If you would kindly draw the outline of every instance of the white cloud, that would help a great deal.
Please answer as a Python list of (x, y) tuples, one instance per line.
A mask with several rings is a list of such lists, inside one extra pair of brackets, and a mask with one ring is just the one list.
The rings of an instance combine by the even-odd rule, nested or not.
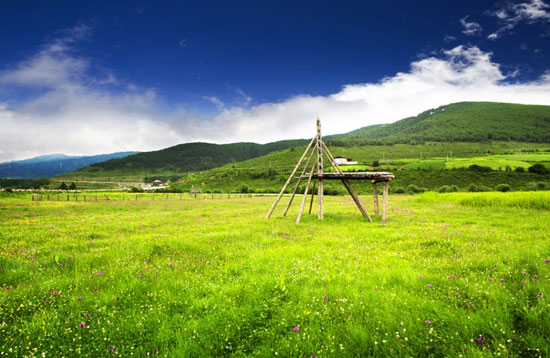
[[(277, 102), (252, 105), (250, 97), (243, 92), (239, 106), (228, 106), (215, 97), (208, 97), (209, 101), (219, 106), (220, 113), (209, 117), (183, 110), (168, 113), (162, 110), (162, 101), (153, 90), (141, 88), (117, 79), (111, 74), (112, 80), (106, 84), (88, 76), (91, 61), (78, 57), (68, 49), (46, 48), (19, 65), (0, 73), (0, 81), (3, 86), (22, 86), (42, 89), (39, 95), (15, 106), (0, 98), (0, 161), (19, 159), (47, 153), (92, 154), (129, 150), (154, 150), (185, 142), (204, 141), (223, 143), (243, 141), (265, 142), (284, 139), (310, 137), (314, 135), (316, 117), (321, 117), (324, 134), (342, 133), (372, 124), (393, 122), (445, 104), (461, 101), (493, 101), (550, 105), (550, 76), (548, 72), (538, 80), (524, 83), (507, 83), (511, 76), (502, 72), (499, 65), (491, 60), (491, 54), (474, 47), (457, 46), (440, 54), (413, 61), (409, 70), (372, 83), (347, 84), (339, 92), (325, 96), (300, 95)], [(56, 69), (55, 74), (47, 74), (52, 68)], [(115, 92), (108, 86), (117, 86)]]
[(493, 15), (497, 17), (503, 25), (494, 32), (488, 35), (488, 39), (495, 40), (501, 37), (506, 33), (514, 28), (520, 22), (525, 21), (529, 23), (542, 22), (550, 22), (550, 5), (541, 0), (532, 0), (529, 2), (509, 5), (494, 12)]
[(482, 31), (482, 29), (481, 25), (475, 22), (468, 22), (466, 21), (468, 17), (469, 16), (463, 17), (465, 18), (460, 19), (460, 22), (464, 29), (463, 29), (462, 33), (469, 36), (479, 35)]

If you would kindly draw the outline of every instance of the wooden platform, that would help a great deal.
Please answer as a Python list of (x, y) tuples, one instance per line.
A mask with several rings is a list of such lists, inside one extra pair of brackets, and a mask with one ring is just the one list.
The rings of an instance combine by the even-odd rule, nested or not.
[[(371, 180), (375, 182), (392, 181), (395, 177), (391, 172), (347, 172), (337, 173), (325, 172), (320, 175), (316, 173), (312, 174), (312, 179), (316, 179), (339, 180)], [(302, 175), (297, 179), (308, 179), (310, 175)]]

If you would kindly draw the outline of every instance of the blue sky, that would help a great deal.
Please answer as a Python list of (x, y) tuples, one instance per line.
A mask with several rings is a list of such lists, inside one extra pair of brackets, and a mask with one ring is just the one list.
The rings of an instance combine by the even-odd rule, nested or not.
[[(122, 150), (152, 150), (195, 140), (216, 142), (253, 141), (259, 142), (310, 136), (315, 118), (322, 117), (325, 133), (337, 133), (376, 123), (388, 123), (433, 107), (461, 100), (489, 100), (528, 103), (550, 104), (550, 5), (541, 0), (511, 1), (389, 1), (383, 2), (361, 1), (279, 1), (129, 2), (21, 1), (1, 4), (0, 9), (0, 123), (9, 130), (0, 135), (0, 161), (58, 152), (69, 154), (92, 154)], [(21, 140), (21, 135), (34, 132), (34, 141)]]

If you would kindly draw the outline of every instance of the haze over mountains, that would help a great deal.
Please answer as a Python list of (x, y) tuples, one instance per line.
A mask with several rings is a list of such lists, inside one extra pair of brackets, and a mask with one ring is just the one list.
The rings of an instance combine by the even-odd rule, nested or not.
[(106, 161), (111, 159), (127, 157), (139, 152), (122, 152), (89, 156), (69, 156), (62, 154), (45, 155), (23, 160), (0, 163), (0, 178), (28, 178), (51, 177), (57, 175), (74, 171), (86, 167), (95, 163)]
[[(550, 143), (550, 106), (486, 102), (459, 102), (424, 111), (416, 116), (403, 119), (392, 124), (368, 126), (347, 133), (324, 137), (328, 145), (344, 147), (371, 145), (415, 144), (425, 142), (464, 142), (509, 141), (532, 143)], [(187, 143), (152, 152), (127, 152), (85, 157), (70, 157), (62, 155), (43, 156), (21, 161), (0, 164), (0, 177), (24, 178), (47, 177), (73, 172), (77, 175), (105, 176), (181, 174), (209, 169), (266, 155), (272, 152), (307, 145), (308, 139), (286, 140), (264, 144), (248, 143), (215, 144), (207, 143)], [(312, 133), (304, 133), (304, 139), (314, 135), (314, 119), (312, 119)]]

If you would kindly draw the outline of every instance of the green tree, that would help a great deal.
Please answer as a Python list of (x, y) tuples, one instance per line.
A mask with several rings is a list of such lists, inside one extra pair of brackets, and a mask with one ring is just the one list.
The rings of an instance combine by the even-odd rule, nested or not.
[(62, 182), (60, 186), (59, 187), (60, 190), (67, 190), (68, 188), (65, 182)]
[(69, 185), (68, 189), (71, 190), (76, 190), (77, 188), (76, 184), (73, 182)]

